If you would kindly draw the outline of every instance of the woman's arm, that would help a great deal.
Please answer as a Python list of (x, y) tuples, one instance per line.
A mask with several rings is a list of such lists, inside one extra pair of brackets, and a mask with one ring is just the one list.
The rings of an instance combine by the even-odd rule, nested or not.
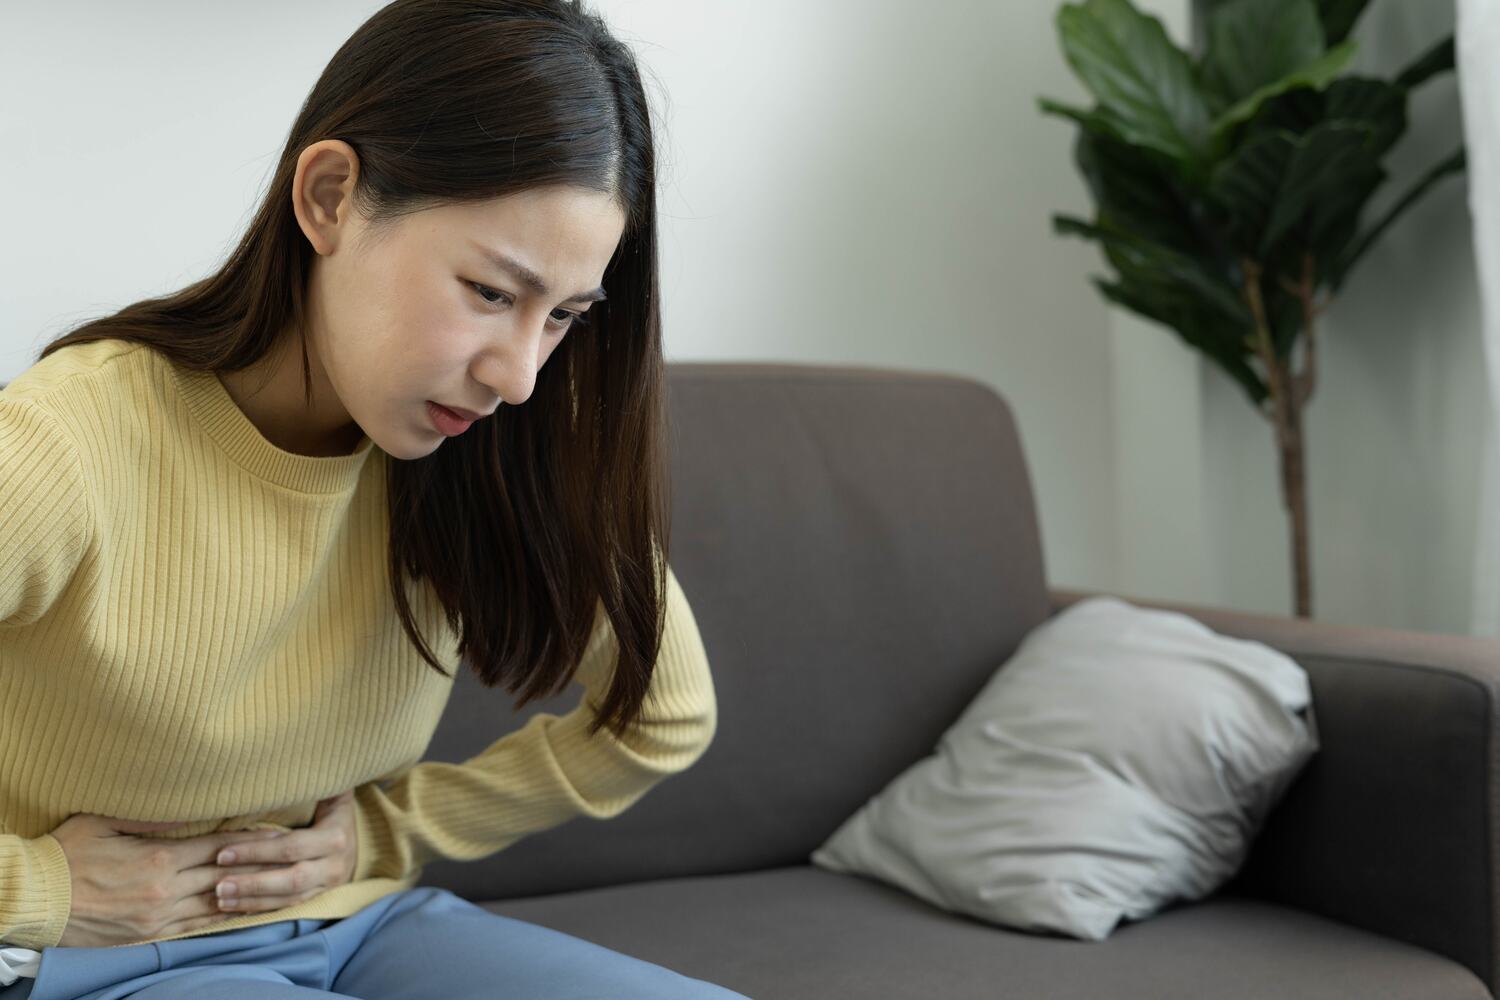
[(61, 938), (71, 912), (71, 884), (68, 862), (60, 844), (50, 833), (29, 839), (11, 835), (0, 835), (0, 941), (8, 945), (36, 949), (55, 946)]
[[(51, 414), (31, 400), (0, 394), (0, 643), (6, 642), (6, 629), (34, 624), (52, 608), (78, 568), (90, 539), (93, 519), (89, 493), (76, 447)], [(59, 842), (49, 833), (32, 838), (0, 834), (0, 943), (36, 949), (57, 945), (64, 931), (71, 909), (71, 881), (67, 859)]]
[(93, 519), (89, 491), (76, 447), (51, 414), (32, 401), (0, 395), (0, 637), (4, 628), (34, 624), (47, 612), (70, 581), (89, 543)]
[(537, 712), (524, 725), (462, 763), (425, 761), (398, 773), (387, 789), (373, 781), (355, 788), (359, 851), (354, 878), (402, 877), (434, 859), (477, 860), (500, 850), (522, 838), (583, 814), (601, 820), (620, 814), (665, 777), (686, 770), (707, 750), (717, 726), (717, 706), (707, 656), (693, 615), (674, 573), (667, 566), (666, 619), (661, 649), (640, 718), (621, 740), (606, 727), (589, 737), (585, 731), (594, 716), (589, 703), (601, 704), (608, 689), (617, 643), (607, 617), (601, 614), (575, 674), (586, 691), (577, 708), (562, 716)]

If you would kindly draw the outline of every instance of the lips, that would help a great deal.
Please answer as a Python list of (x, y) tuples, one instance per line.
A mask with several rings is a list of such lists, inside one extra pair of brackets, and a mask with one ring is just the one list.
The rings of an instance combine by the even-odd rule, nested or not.
[(470, 421), (476, 420), (488, 415), (474, 412), (463, 408), (451, 406), (444, 404), (436, 404), (451, 412), (462, 419)]

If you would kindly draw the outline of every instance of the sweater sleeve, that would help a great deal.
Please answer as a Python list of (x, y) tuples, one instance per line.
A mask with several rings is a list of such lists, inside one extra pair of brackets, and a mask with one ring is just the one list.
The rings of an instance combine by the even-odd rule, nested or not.
[[(71, 579), (82, 558), (90, 535), (91, 509), (81, 464), (75, 447), (50, 414), (29, 401), (0, 395), (0, 643), (6, 642), (4, 630), (32, 624), (46, 614)], [(33, 838), (0, 834), (0, 941), (13, 946), (38, 949), (57, 945), (71, 912), (71, 875), (61, 844), (49, 833)]]
[(12, 835), (0, 835), (0, 942), (19, 947), (39, 949), (58, 945), (71, 913), (71, 876), (66, 857), (59, 841), (49, 833), (36, 838), (26, 839)]
[(81, 561), (89, 539), (92, 518), (88, 491), (76, 447), (50, 414), (28, 400), (0, 396), (0, 629), (33, 624), (47, 612), (71, 579)]
[(687, 769), (708, 749), (717, 725), (717, 705), (707, 658), (693, 614), (673, 573), (668, 565), (664, 635), (640, 717), (622, 740), (606, 727), (589, 737), (585, 729), (594, 716), (589, 702), (603, 705), (618, 644), (607, 616), (601, 610), (574, 677), (586, 690), (577, 708), (562, 716), (537, 712), (522, 725), (463, 763), (423, 762), (401, 771), (386, 789), (371, 781), (355, 788), (358, 853), (354, 880), (372, 877), (402, 878), (433, 859), (475, 860), (499, 851), (520, 839), (580, 815), (606, 820), (624, 811), (664, 778)]

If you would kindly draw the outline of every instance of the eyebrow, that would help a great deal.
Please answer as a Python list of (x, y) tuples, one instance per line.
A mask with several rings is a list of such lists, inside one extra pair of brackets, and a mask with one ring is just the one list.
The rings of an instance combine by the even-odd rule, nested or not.
[[(537, 273), (515, 258), (486, 247), (476, 242), (471, 241), (473, 245), (491, 265), (509, 273), (539, 295), (545, 296), (551, 291), (544, 279)], [(591, 302), (602, 301), (607, 298), (602, 286), (572, 296), (564, 301), (571, 302)]]

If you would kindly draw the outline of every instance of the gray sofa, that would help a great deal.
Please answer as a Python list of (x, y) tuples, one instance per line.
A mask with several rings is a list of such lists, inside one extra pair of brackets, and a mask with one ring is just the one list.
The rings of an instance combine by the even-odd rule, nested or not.
[[(496, 912), (558, 929), (764, 1000), (1211, 998), (1421, 998), (1490, 998), (1497, 985), (1497, 693), (1500, 641), (1336, 625), (1139, 600), (1188, 612), (1218, 631), (1267, 643), (1292, 655), (1310, 674), (1323, 747), (1270, 817), (1241, 873), (1215, 896), (1121, 926), (1103, 943), (1016, 932), (938, 910), (888, 885), (810, 866), (808, 855), (869, 797), (924, 755), (1031, 627), (1085, 594), (1048, 589), (1031, 486), (1012, 411), (990, 388), (964, 377), (863, 368), (778, 364), (670, 364), (673, 502), (670, 560), (695, 612), (713, 669), (721, 719), (707, 754), (612, 821), (574, 820), (475, 863), (433, 862), (422, 876)], [(504, 692), (486, 691), (463, 670), (427, 758), (460, 762), (536, 711), (568, 712), (582, 689), (513, 712)]]

